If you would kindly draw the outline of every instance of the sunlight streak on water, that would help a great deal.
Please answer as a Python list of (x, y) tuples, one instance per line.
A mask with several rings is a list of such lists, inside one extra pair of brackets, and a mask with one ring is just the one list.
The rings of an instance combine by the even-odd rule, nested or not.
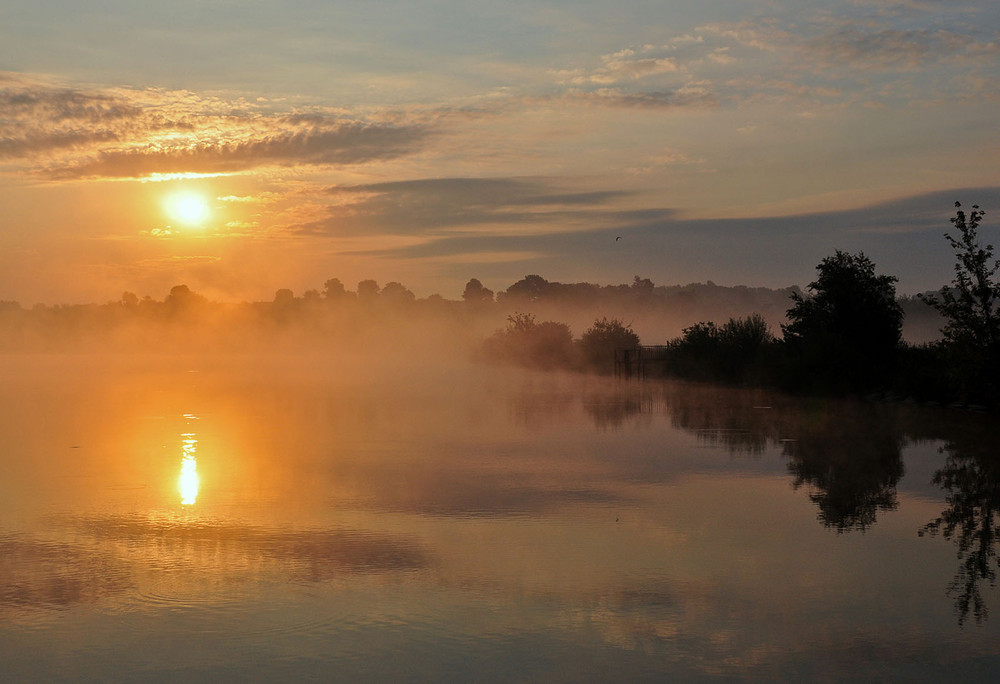
[(200, 480), (197, 470), (196, 450), (198, 441), (194, 433), (183, 433), (181, 470), (178, 482), (178, 488), (181, 498), (181, 505), (194, 505), (197, 500)]

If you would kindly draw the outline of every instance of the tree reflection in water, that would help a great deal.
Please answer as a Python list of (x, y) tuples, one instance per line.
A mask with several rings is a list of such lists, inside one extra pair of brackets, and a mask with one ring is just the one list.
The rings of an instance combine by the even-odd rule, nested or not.
[(960, 437), (948, 441), (941, 450), (946, 456), (943, 467), (936, 472), (933, 481), (944, 489), (948, 506), (939, 517), (925, 525), (919, 532), (920, 536), (937, 534), (956, 543), (960, 566), (948, 589), (948, 595), (953, 598), (960, 625), (964, 623), (971, 613), (978, 623), (988, 618), (988, 610), (981, 591), (981, 582), (988, 582), (990, 587), (995, 587), (996, 569), (1000, 564), (997, 558), (996, 543), (1000, 536), (1000, 456), (997, 452), (997, 430), (981, 426), (963, 431)]
[(903, 434), (885, 407), (853, 404), (816, 412), (803, 422), (796, 440), (784, 442), (784, 453), (789, 458), (788, 469), (795, 478), (792, 485), (797, 489), (806, 483), (812, 487), (809, 497), (818, 507), (818, 519), (824, 525), (840, 532), (856, 530), (865, 531), (876, 523), (877, 512), (895, 510), (898, 506), (896, 487), (904, 471), (902, 456)]
[(697, 385), (674, 385), (667, 392), (673, 424), (698, 434), (701, 439), (726, 447), (733, 453), (760, 457), (770, 445), (780, 445), (796, 489), (806, 486), (810, 489), (809, 497), (819, 508), (817, 518), (822, 524), (840, 532), (868, 530), (875, 522), (879, 511), (895, 510), (898, 506), (896, 487), (904, 471), (902, 448), (906, 442), (905, 413), (900, 406), (831, 400), (807, 400), (780, 394)]
[(1000, 563), (996, 547), (1000, 539), (1000, 425), (982, 415), (912, 405), (811, 399), (751, 390), (672, 381), (661, 386), (658, 400), (646, 393), (641, 400), (622, 401), (620, 396), (607, 406), (592, 402), (587, 408), (598, 427), (618, 427), (630, 417), (648, 411), (666, 410), (673, 425), (696, 435), (710, 445), (726, 448), (733, 454), (758, 458), (775, 446), (780, 447), (796, 489), (806, 486), (820, 523), (840, 533), (868, 530), (876, 524), (878, 513), (898, 509), (897, 486), (904, 473), (903, 448), (908, 444), (943, 440), (944, 465), (935, 473), (932, 482), (944, 490), (947, 509), (918, 531), (920, 536), (939, 535), (956, 544), (960, 565), (947, 593), (954, 601), (960, 625), (972, 615), (978, 623), (989, 616), (982, 589), (984, 581), (994, 588)]

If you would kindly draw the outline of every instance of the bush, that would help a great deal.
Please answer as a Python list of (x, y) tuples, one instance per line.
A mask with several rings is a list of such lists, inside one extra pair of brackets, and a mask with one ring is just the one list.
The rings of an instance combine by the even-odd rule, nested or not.
[(485, 341), (483, 349), (486, 360), (498, 362), (509, 362), (528, 367), (544, 369), (564, 369), (578, 366), (572, 335), (568, 325), (550, 321), (538, 323), (532, 314), (516, 313), (508, 317), (508, 324), (505, 330), (499, 330), (491, 337)]
[(767, 375), (762, 359), (767, 351), (773, 346), (774, 340), (763, 317), (756, 313), (745, 318), (731, 319), (719, 328), (714, 322), (701, 322), (683, 330), (683, 336), (669, 343), (668, 372), (691, 379), (724, 381), (731, 383), (760, 382), (765, 380)]
[(590, 368), (605, 373), (611, 373), (614, 368), (615, 351), (619, 349), (630, 349), (638, 347), (640, 343), (639, 336), (632, 330), (630, 325), (625, 325), (620, 319), (601, 317), (583, 335), (580, 341), (583, 362)]

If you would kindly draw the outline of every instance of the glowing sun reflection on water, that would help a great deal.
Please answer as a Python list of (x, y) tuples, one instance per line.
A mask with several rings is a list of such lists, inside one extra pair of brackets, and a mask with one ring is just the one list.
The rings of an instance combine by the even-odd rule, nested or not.
[(182, 437), (182, 455), (181, 470), (178, 482), (178, 488), (181, 498), (181, 505), (192, 505), (196, 503), (199, 487), (199, 476), (197, 470), (196, 450), (198, 441), (194, 433), (184, 433)]

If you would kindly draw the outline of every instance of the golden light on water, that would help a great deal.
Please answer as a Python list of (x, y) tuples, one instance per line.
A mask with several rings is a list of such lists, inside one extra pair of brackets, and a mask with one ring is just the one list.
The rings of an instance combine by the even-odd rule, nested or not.
[(196, 435), (192, 433), (187, 433), (182, 436), (182, 454), (181, 471), (178, 480), (178, 488), (181, 498), (181, 505), (192, 505), (196, 503), (199, 489), (199, 476), (197, 470), (197, 462), (196, 458), (197, 442)]

